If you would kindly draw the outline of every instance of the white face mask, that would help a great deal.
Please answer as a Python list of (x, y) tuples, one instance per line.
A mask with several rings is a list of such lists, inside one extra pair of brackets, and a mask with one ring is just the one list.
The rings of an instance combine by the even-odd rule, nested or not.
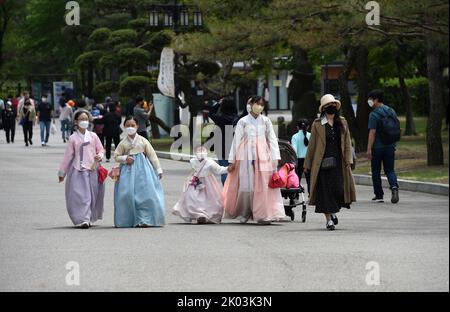
[(125, 129), (127, 135), (131, 136), (135, 134), (137, 131), (137, 129), (133, 127), (129, 127)]
[(78, 126), (82, 129), (87, 129), (89, 126), (89, 121), (87, 121), (83, 120), (85, 121), (80, 121), (78, 124)]
[(44, 97), (40, 100), (42, 100), (42, 102), (47, 102), (47, 98)]
[(256, 104), (252, 106), (252, 111), (253, 113), (258, 115), (261, 114), (264, 109), (264, 107)]
[(368, 104), (371, 108), (372, 106), (373, 108), (374, 104), (373, 100), (368, 100)]
[(208, 154), (206, 153), (208, 152), (197, 152), (196, 155), (198, 160), (201, 160), (206, 159)]

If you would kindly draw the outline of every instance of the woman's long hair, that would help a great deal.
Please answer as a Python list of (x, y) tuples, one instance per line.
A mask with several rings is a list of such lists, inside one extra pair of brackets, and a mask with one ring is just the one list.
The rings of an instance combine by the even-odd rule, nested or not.
[(309, 141), (307, 137), (307, 135), (308, 121), (305, 119), (301, 119), (298, 123), (298, 128), (303, 132), (304, 138), (304, 145), (308, 147)]

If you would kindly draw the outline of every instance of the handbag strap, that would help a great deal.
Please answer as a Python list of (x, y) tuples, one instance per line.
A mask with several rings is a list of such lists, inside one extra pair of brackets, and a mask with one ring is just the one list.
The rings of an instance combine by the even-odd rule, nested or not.
[(205, 159), (202, 166), (201, 166), (199, 170), (194, 173), (193, 177), (197, 177), (198, 179), (198, 176), (201, 172), (205, 166), (207, 162), (207, 160)]

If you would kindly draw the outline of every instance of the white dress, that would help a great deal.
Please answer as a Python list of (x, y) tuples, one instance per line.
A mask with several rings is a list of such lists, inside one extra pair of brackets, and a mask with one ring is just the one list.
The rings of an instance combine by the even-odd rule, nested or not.
[[(216, 177), (217, 176), (227, 173), (227, 167), (222, 167), (212, 160), (208, 159), (200, 161), (194, 158), (190, 160), (191, 166), (195, 170), (194, 174), (190, 176), (189, 181), (185, 183), (183, 193), (180, 199), (172, 209), (172, 213), (180, 217), (187, 222), (191, 222), (200, 218), (204, 218), (208, 221), (215, 223), (220, 223), (222, 219), (224, 208), (223, 187), (218, 181)], [(189, 183), (194, 175), (198, 177), (201, 183), (197, 188)]]

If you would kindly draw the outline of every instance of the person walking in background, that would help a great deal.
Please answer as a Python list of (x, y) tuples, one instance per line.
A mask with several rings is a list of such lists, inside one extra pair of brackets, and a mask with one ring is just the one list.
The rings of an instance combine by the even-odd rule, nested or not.
[(102, 104), (98, 104), (93, 107), (93, 108), (91, 113), (93, 118), (93, 131), (96, 133), (100, 140), (103, 146), (105, 143), (105, 139), (103, 131), (104, 127), (104, 120), (103, 120), (105, 112), (104, 107)]
[(114, 153), (114, 157), (116, 162), (120, 163), (120, 175), (115, 184), (114, 191), (114, 223), (116, 227), (149, 227), (151, 226), (160, 227), (165, 225), (164, 193), (161, 182), (163, 172), (158, 158), (153, 148), (147, 139), (137, 134), (138, 124), (134, 117), (130, 116), (125, 119), (124, 125), (126, 136), (119, 144)]
[(90, 227), (94, 222), (103, 218), (104, 205), (103, 207), (105, 187), (103, 183), (99, 183), (98, 176), (98, 163), (103, 159), (103, 147), (98, 137), (95, 133), (88, 130), (90, 122), (92, 118), (87, 110), (79, 110), (75, 112), (74, 117), (76, 132), (70, 136), (69, 141), (66, 147), (63, 159), (60, 165), (58, 175), (60, 184), (67, 178), (65, 185), (65, 194), (67, 210), (72, 221), (75, 226), (86, 229)]
[(69, 137), (72, 133), (73, 112), (72, 108), (68, 103), (64, 103), (61, 107), (60, 110), (60, 114), (59, 118), (61, 125), (61, 130), (63, 142), (64, 142), (65, 144)]
[(16, 121), (17, 113), (15, 109), (12, 105), (12, 101), (7, 101), (5, 105), (5, 108), (2, 112), (1, 116), (2, 122), (6, 137), (7, 143), (14, 143), (15, 133)]
[[(236, 106), (233, 100), (228, 97), (224, 97), (219, 100), (211, 109), (209, 113), (209, 118), (219, 127), (221, 134), (222, 143), (220, 156), (216, 151), (219, 165), (226, 168), (229, 164), (227, 157), (229, 153), (231, 146), (231, 140), (226, 141), (226, 130), (227, 126), (233, 127), (235, 121), (238, 117)], [(226, 171), (221, 177), (222, 184), (224, 184), (227, 177)]]
[(28, 91), (24, 91), (19, 99), (18, 104), (18, 111), (20, 112), (25, 103), (26, 102), (28, 101), (35, 111), (35, 103), (34, 99), (31, 98), (29, 93)]
[(26, 100), (25, 100), (24, 104), (21, 108), (19, 114), (19, 122), (21, 126), (22, 124), (24, 136), (25, 146), (28, 146), (33, 144), (32, 140), (33, 134), (33, 126), (35, 125), (36, 119), (36, 112), (34, 107), (32, 104), (30, 99)]
[(148, 110), (145, 110), (144, 107), (145, 103), (142, 97), (138, 97), (136, 100), (136, 105), (134, 108), (134, 118), (137, 120), (138, 124), (138, 128), (137, 133), (148, 140), (147, 127), (147, 122), (149, 119), (153, 108), (153, 104), (149, 103), (148, 106)]
[(297, 155), (298, 160), (298, 164), (296, 170), (297, 176), (301, 179), (303, 175), (305, 173), (305, 177), (307, 184), (308, 194), (310, 190), (309, 187), (310, 181), (309, 172), (305, 172), (304, 172), (304, 167), (304, 163), (311, 135), (311, 133), (307, 132), (308, 126), (308, 121), (305, 119), (303, 119), (298, 122), (298, 133), (294, 134), (291, 140), (291, 144)]
[(326, 219), (326, 228), (333, 231), (338, 223), (337, 214), (341, 208), (350, 208), (350, 204), (356, 201), (355, 186), (351, 168), (353, 161), (351, 138), (349, 128), (345, 118), (339, 116), (339, 111), (342, 104), (330, 94), (326, 94), (321, 98), (319, 110), (321, 115), (313, 123), (311, 129), (311, 139), (309, 143), (305, 159), (304, 166), (305, 171), (310, 172), (310, 185), (309, 204), (316, 207), (314, 212), (324, 214)]
[(116, 149), (120, 142), (120, 134), (122, 133), (121, 124), (121, 118), (116, 111), (116, 107), (115, 103), (110, 103), (107, 108), (107, 112), (103, 119), (104, 126), (103, 131), (104, 137), (105, 135), (106, 162), (109, 162), (111, 157), (111, 147), (113, 141)]
[(125, 117), (134, 116), (134, 109), (136, 105), (136, 103), (143, 101), (143, 99), (142, 97), (138, 95), (135, 99), (130, 99), (130, 100), (127, 104), (125, 110)]
[(383, 165), (384, 171), (387, 177), (391, 190), (391, 202), (395, 204), (399, 202), (399, 186), (397, 180), (397, 176), (395, 172), (395, 160), (396, 142), (400, 135), (400, 130), (399, 125), (397, 130), (391, 133), (387, 127), (388, 124), (383, 124), (383, 119), (389, 121), (389, 119), (395, 123), (398, 123), (396, 112), (391, 108), (383, 103), (384, 95), (382, 90), (372, 90), (368, 96), (368, 105), (373, 109), (369, 116), (368, 126), (369, 130), (369, 134), (367, 148), (367, 156), (371, 163), (372, 179), (375, 196), (372, 200), (376, 202), (384, 202), (384, 192), (382, 187), (381, 172), (381, 166)]
[(53, 105), (47, 101), (47, 95), (43, 95), (40, 103), (38, 104), (37, 109), (37, 115), (40, 127), (40, 131), (41, 145), (43, 147), (47, 146), (50, 134), (51, 120), (52, 122), (53, 112)]

